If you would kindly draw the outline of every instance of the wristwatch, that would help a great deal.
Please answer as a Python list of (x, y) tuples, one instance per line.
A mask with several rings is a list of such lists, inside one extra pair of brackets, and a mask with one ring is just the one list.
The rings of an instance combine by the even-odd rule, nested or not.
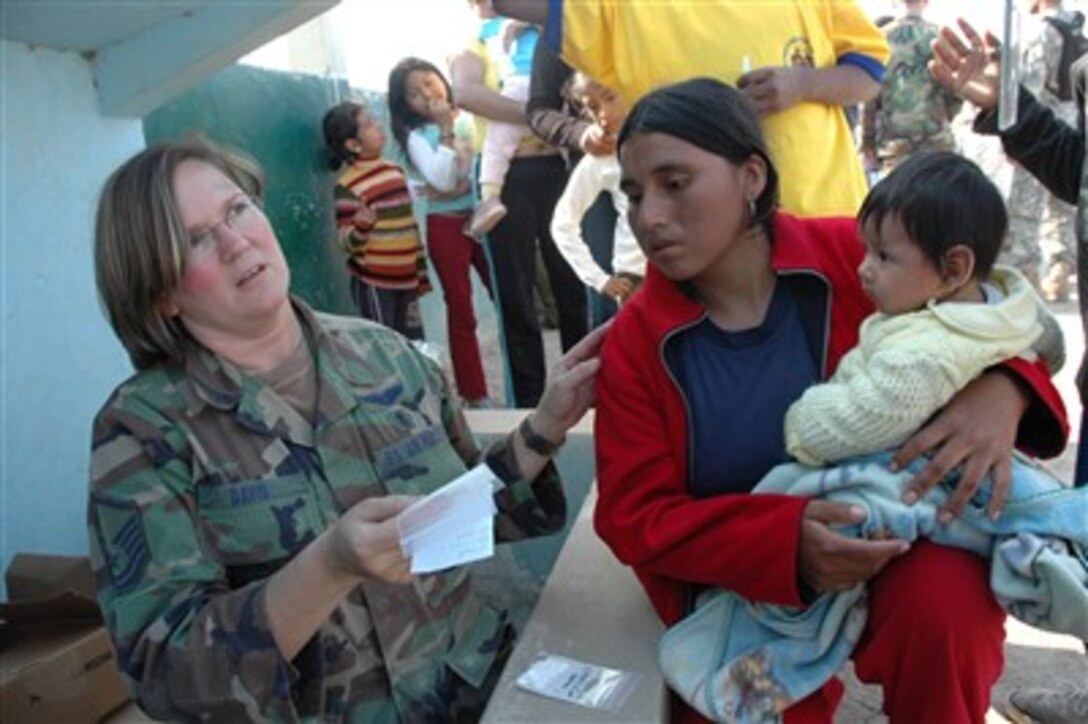
[(556, 443), (538, 434), (531, 426), (529, 420), (529, 416), (526, 416), (518, 427), (518, 431), (526, 446), (531, 450), (545, 457), (551, 457), (558, 451), (565, 441), (565, 436)]

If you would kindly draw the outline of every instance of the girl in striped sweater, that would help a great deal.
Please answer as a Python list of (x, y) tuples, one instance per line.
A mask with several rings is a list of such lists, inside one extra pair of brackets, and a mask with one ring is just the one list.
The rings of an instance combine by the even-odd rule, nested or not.
[(347, 254), (352, 296), (362, 316), (393, 328), (411, 339), (420, 340), (424, 337), (417, 298), (430, 290), (424, 253), (404, 170), (398, 165), (381, 157), (385, 142), (385, 133), (380, 123), (365, 106), (354, 102), (343, 102), (329, 110), (324, 117), (323, 128), (334, 170), (341, 170), (335, 188), (338, 240)]

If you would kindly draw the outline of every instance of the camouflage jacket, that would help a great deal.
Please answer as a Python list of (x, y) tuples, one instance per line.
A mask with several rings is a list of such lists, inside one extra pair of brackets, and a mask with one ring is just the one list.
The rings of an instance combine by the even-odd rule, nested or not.
[[(507, 635), (505, 614), (481, 599), (466, 568), (422, 577), (410, 586), (394, 586), (367, 579), (348, 595), (304, 649), (290, 662), (281, 656), (270, 631), (264, 599), (267, 578), (360, 499), (393, 493), (424, 494), (448, 482), (480, 459), (480, 451), (451, 397), (440, 368), (391, 331), (359, 319), (320, 315), (296, 300), (296, 310), (312, 343), (319, 382), (316, 423), (310, 424), (266, 385), (206, 350), (193, 353), (183, 365), (137, 373), (116, 390), (95, 419), (89, 509), (90, 547), (102, 608), (123, 673), (145, 711), (158, 718), (227, 721), (442, 721), (450, 716), (450, 703), (464, 687), (480, 687), (495, 660), (498, 641)], [(496, 537), (501, 542), (557, 531), (564, 524), (566, 503), (556, 471), (551, 465), (532, 483), (514, 479), (496, 493)], [(503, 456), (509, 449), (509, 437), (488, 453)]]
[(1072, 21), (1074, 14), (1070, 11), (1058, 9), (1044, 12), (1038, 15), (1029, 15), (1023, 18), (1020, 33), (1020, 82), (1042, 103), (1058, 113), (1062, 120), (1072, 124), (1076, 122), (1076, 108), (1072, 101), (1062, 101), (1048, 90), (1047, 85), (1053, 75), (1060, 73), (1063, 42), (1062, 33), (1043, 18), (1051, 17), (1067, 23)]
[(929, 73), (928, 62), (932, 57), (930, 46), (937, 35), (938, 26), (919, 17), (905, 16), (890, 23), (885, 29), (891, 51), (880, 93), (876, 99), (866, 104), (863, 113), (862, 148), (883, 158), (906, 155), (917, 149), (952, 150), (955, 144), (950, 124), (962, 106), (962, 100), (936, 82)]

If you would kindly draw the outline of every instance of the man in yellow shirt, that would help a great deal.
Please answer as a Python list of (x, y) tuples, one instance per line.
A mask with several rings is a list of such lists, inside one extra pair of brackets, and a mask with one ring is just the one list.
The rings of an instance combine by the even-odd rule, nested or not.
[(855, 214), (867, 190), (864, 175), (842, 107), (870, 99), (878, 93), (888, 55), (887, 41), (854, 0), (787, 0), (771, 3), (754, 3), (737, 0), (705, 0), (697, 4), (622, 2), (611, 0), (494, 0), (495, 7), (504, 15), (546, 23), (544, 41), (557, 48), (566, 62), (606, 85), (619, 89), (629, 104), (657, 86), (695, 76), (713, 76), (741, 88), (763, 116), (764, 131), (781, 179), (781, 203), (784, 210), (803, 215)]

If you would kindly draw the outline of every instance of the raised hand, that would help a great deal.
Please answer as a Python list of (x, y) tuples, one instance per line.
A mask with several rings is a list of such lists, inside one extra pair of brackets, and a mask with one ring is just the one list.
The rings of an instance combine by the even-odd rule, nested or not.
[(451, 132), (455, 113), (455, 109), (450, 103), (443, 99), (433, 99), (428, 104), (428, 111), (433, 122), (440, 126), (444, 134), (445, 133)]
[(958, 23), (962, 36), (949, 26), (942, 28), (937, 39), (933, 41), (934, 58), (929, 62), (929, 69), (934, 78), (953, 92), (983, 109), (988, 110), (997, 107), (1000, 84), (1000, 65), (999, 42), (990, 32), (984, 38), (966, 21), (961, 18)]

